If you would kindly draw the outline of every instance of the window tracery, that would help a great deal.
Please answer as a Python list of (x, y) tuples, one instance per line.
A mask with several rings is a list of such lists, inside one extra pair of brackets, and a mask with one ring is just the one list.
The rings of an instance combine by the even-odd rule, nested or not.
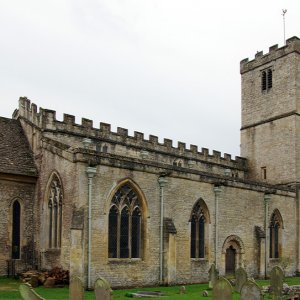
[(193, 208), (190, 221), (191, 221), (191, 247), (190, 252), (191, 258), (204, 258), (205, 256), (205, 251), (207, 224), (207, 208), (202, 199), (201, 199), (196, 202), (196, 203)]
[(53, 174), (51, 182), (49, 187), (48, 200), (48, 219), (49, 241), (49, 248), (61, 248), (61, 242), (62, 220), (62, 212), (63, 196), (63, 192), (60, 180), (56, 174)]
[(283, 228), (282, 219), (279, 210), (275, 210), (272, 215), (271, 217), (270, 226), (270, 252), (269, 254), (270, 258), (279, 258), (281, 253), (281, 244), (282, 226)]
[(111, 202), (109, 214), (109, 258), (137, 258), (141, 257), (141, 228), (142, 212), (140, 204), (140, 200), (137, 194), (127, 182), (116, 191)]

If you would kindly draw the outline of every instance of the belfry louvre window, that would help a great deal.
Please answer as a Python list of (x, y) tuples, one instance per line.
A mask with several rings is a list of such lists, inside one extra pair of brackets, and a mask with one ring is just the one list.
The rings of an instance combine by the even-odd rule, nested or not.
[(261, 73), (261, 85), (262, 91), (267, 91), (271, 89), (273, 85), (273, 77), (272, 70), (270, 69), (266, 69), (268, 70), (263, 70)]
[(281, 253), (281, 240), (282, 230), (283, 224), (281, 216), (278, 210), (275, 210), (272, 215), (271, 217), (270, 228), (270, 258), (279, 258)]
[(63, 197), (63, 193), (61, 183), (58, 177), (54, 173), (49, 187), (48, 200), (48, 219), (49, 241), (49, 248), (61, 248), (61, 242), (62, 220), (62, 211)]
[(109, 239), (108, 246), (109, 258), (141, 258), (141, 211), (140, 200), (137, 194), (129, 184), (125, 184), (119, 188), (114, 195), (111, 204), (109, 214)]
[(206, 237), (205, 239), (207, 227), (207, 218), (206, 205), (205, 205), (203, 200), (201, 199), (196, 202), (196, 203), (193, 208), (191, 216), (191, 247), (190, 252), (191, 258), (204, 258), (205, 256), (205, 243)]

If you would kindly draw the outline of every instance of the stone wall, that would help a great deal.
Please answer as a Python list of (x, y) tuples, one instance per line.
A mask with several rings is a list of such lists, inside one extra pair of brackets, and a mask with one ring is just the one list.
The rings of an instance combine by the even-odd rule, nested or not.
[(21, 257), (15, 261), (16, 268), (15, 272), (20, 272), (27, 268), (33, 268), (38, 261), (38, 257), (36, 257), (35, 247), (36, 237), (34, 233), (36, 232), (35, 222), (36, 216), (34, 209), (35, 195), (35, 187), (34, 182), (29, 183), (23, 182), (20, 177), (18, 178), (11, 176), (4, 176), (3, 173), (0, 177), (0, 199), (1, 207), (0, 230), (0, 276), (7, 275), (7, 261), (11, 259), (12, 247), (12, 208), (14, 201), (19, 201), (21, 208), (21, 222), (20, 243)]
[[(269, 52), (265, 54), (261, 52), (257, 53), (254, 60), (250, 61), (247, 59), (241, 61), (242, 89), (242, 118), (241, 141), (241, 155), (249, 160), (249, 179), (259, 181), (264, 179), (262, 167), (266, 169), (266, 181), (275, 184), (294, 184), (300, 180), (299, 168), (297, 163), (300, 158), (300, 148), (298, 144), (299, 126), (299, 96), (300, 91), (299, 87), (300, 69), (300, 40), (296, 37), (287, 40), (287, 44), (279, 49), (277, 45), (270, 47)], [(262, 71), (268, 69), (272, 70), (272, 88), (266, 90), (262, 90)]]

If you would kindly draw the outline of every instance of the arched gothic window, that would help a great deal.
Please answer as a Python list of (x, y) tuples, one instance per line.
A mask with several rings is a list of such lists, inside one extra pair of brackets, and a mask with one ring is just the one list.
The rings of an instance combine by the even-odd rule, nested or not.
[(109, 239), (108, 246), (109, 258), (141, 258), (141, 227), (142, 221), (140, 201), (137, 194), (127, 182), (119, 188), (114, 195), (111, 204), (109, 214)]
[(15, 200), (13, 204), (12, 213), (12, 259), (20, 259), (20, 241), (21, 215), (21, 208), (20, 204), (18, 200)]
[(62, 219), (63, 192), (61, 183), (57, 175), (53, 174), (49, 187), (48, 198), (48, 220), (49, 244), (49, 248), (60, 248), (61, 246)]
[(206, 256), (205, 252), (206, 247), (207, 233), (208, 227), (207, 229), (208, 219), (208, 213), (206, 205), (202, 199), (201, 199), (196, 202), (196, 203), (193, 208), (190, 221), (191, 223), (191, 247), (190, 252), (191, 258), (203, 258)]
[(270, 258), (279, 258), (281, 253), (281, 239), (283, 224), (281, 216), (279, 211), (275, 210), (272, 215), (271, 217), (270, 228), (270, 252), (269, 254)]

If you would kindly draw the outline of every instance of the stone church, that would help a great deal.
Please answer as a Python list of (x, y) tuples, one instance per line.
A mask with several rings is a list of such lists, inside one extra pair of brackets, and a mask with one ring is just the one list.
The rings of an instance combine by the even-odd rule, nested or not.
[(145, 137), (140, 131), (131, 136), (125, 128), (119, 128), (113, 133), (109, 124), (101, 123), (99, 128), (94, 127), (93, 122), (83, 118), (80, 124), (75, 124), (75, 116), (64, 114), (62, 121), (56, 120), (56, 111), (40, 108), (25, 97), (19, 98), (19, 105), (11, 119), (0, 117), (0, 276), (33, 268), (48, 269), (59, 266), (82, 278), (88, 288), (92, 287), (96, 278), (102, 276), (109, 280), (114, 287), (196, 283), (207, 281), (210, 265), (215, 263), (221, 275), (231, 273), (240, 266), (244, 267), (250, 276), (265, 278), (274, 265), (283, 265), (286, 275), (294, 275), (300, 271), (300, 206), (299, 202), (300, 158), (300, 39), (292, 36), (281, 49), (276, 45), (270, 47), (268, 53), (257, 52), (253, 60), (243, 59), (240, 64), (242, 98), (241, 157), (232, 158), (230, 154), (223, 154), (180, 142), (176, 145), (167, 138), (161, 144), (156, 136)]

